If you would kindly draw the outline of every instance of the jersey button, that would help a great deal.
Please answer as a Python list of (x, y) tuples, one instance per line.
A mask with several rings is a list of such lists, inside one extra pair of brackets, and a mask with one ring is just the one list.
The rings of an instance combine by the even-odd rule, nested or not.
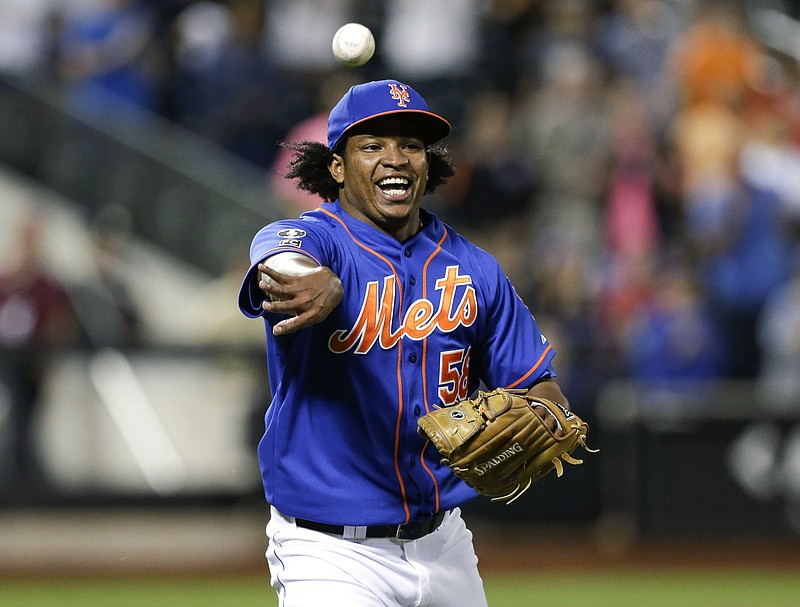
[(406, 249), (404, 252), (405, 257), (409, 258), (412, 256), (412, 252), (410, 249)]
[(415, 353), (411, 353), (408, 358), (409, 362), (414, 363), (417, 361), (417, 356)]
[(419, 405), (416, 405), (414, 409), (414, 414), (415, 416), (419, 416), (421, 412), (421, 409)]
[(409, 281), (410, 283), (410, 285), (414, 286), (416, 283), (416, 279), (413, 277), (411, 277)]
[(413, 457), (411, 457), (409, 461), (410, 465), (413, 466), (416, 464), (416, 459)]

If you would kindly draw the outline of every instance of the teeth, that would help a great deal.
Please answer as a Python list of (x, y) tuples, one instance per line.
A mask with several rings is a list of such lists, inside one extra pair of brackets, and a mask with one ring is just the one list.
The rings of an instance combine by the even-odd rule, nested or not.
[(380, 186), (383, 187), (391, 185), (395, 185), (408, 186), (409, 180), (405, 178), (401, 177), (392, 177), (381, 180), (379, 183)]
[(388, 196), (403, 196), (406, 192), (410, 184), (410, 180), (404, 177), (391, 177), (380, 180), (378, 184)]

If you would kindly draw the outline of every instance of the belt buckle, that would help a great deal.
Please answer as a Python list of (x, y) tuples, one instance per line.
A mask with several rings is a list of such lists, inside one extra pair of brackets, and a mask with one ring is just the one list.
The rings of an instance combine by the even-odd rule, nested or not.
[(407, 536), (405, 534), (407, 528), (411, 524), (401, 524), (397, 526), (395, 534), (395, 540), (399, 542), (407, 542), (417, 540), (425, 534), (414, 533), (412, 532), (413, 537)]
[(395, 534), (395, 539), (400, 542), (413, 541), (431, 533), (436, 523), (436, 515), (425, 521), (413, 521), (409, 523), (398, 525)]

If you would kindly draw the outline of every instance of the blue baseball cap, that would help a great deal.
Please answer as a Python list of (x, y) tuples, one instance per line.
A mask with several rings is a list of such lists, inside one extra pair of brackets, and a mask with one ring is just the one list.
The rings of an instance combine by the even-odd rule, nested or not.
[(441, 140), (451, 132), (451, 125), (446, 119), (430, 111), (424, 99), (411, 87), (394, 80), (381, 80), (356, 85), (351, 87), (329, 114), (327, 135), (329, 148), (333, 149), (351, 128), (366, 121), (383, 116), (402, 114), (410, 120), (415, 121), (421, 128), (424, 144), (431, 144)]

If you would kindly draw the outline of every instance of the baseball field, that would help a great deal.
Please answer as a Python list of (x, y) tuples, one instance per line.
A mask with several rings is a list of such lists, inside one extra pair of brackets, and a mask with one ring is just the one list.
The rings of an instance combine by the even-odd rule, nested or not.
[[(235, 516), (216, 511), (192, 514), (184, 511), (87, 513), (8, 516), (0, 519), (0, 607), (275, 607), (278, 603), (269, 585), (266, 563), (263, 556), (264, 538), (252, 530), (260, 528), (261, 507)], [(678, 538), (626, 536), (618, 528), (600, 534), (595, 526), (543, 523), (538, 525), (502, 524), (470, 518), (490, 607), (563, 607), (797, 607), (800, 603), (800, 541), (795, 537), (695, 537), (688, 535)]]
[[(508, 574), (491, 574), (484, 577), (491, 607), (530, 607), (534, 605), (553, 607), (588, 605), (595, 607), (795, 607), (800, 603), (800, 576), (797, 572), (751, 569), (693, 571), (681, 570), (638, 571), (629, 569), (589, 573), (571, 569), (566, 562), (563, 567), (549, 571)], [(277, 603), (264, 575), (248, 575), (240, 577), (151, 577), (132, 579), (46, 579), (4, 580), (0, 586), (0, 604), (9, 607), (218, 607), (225, 604), (240, 607), (274, 607)]]

